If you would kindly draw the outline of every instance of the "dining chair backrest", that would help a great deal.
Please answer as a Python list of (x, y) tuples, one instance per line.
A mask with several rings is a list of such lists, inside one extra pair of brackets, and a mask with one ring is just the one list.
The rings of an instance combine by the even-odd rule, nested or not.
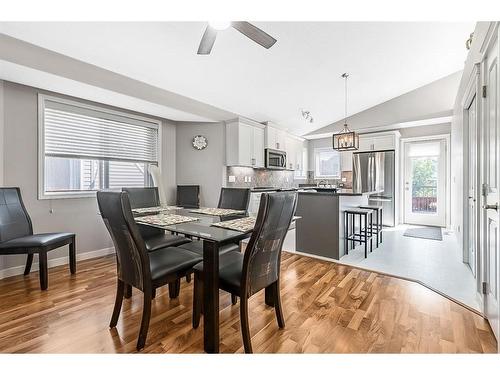
[(143, 187), (137, 188), (125, 187), (121, 189), (129, 194), (128, 195), (130, 201), (130, 205), (132, 209), (138, 208), (151, 207), (155, 207), (160, 205), (159, 193), (157, 187)]
[(231, 209), (238, 210), (242, 210), (246, 211), (248, 207), (250, 196), (250, 189), (246, 188), (226, 188), (222, 187), (221, 190), (218, 206), (218, 208)]
[(199, 208), (200, 204), (200, 200), (199, 196), (200, 194), (200, 185), (177, 185), (177, 200), (176, 202), (177, 206), (188, 208)]
[(33, 234), (32, 223), (23, 203), (19, 187), (5, 187), (0, 189), (0, 242), (6, 241), (17, 238)]
[(261, 200), (255, 226), (251, 237), (244, 255), (244, 260), (242, 278), (242, 290), (246, 290), (248, 297), (277, 281), (279, 277), (281, 253), (284, 240), (286, 236), (295, 213), (297, 202), (297, 192), (278, 192), (276, 193), (262, 193)]
[(143, 284), (151, 280), (149, 264), (149, 258), (141, 235), (133, 217), (127, 192), (97, 191), (97, 198), (99, 209), (104, 222), (108, 230), (113, 242), (117, 259), (118, 278), (126, 283), (131, 285), (141, 290), (145, 290), (148, 286)]

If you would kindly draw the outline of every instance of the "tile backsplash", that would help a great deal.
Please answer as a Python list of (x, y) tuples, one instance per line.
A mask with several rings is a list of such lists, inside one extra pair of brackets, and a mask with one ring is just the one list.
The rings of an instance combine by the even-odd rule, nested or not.
[[(315, 178), (313, 171), (308, 171), (306, 179), (295, 179), (294, 175), (294, 171), (280, 170), (255, 169), (247, 167), (227, 167), (226, 181), (227, 187), (271, 187), (282, 188), (297, 187), (301, 184), (316, 184), (322, 180)], [(352, 172), (348, 171), (342, 171), (342, 178), (345, 178), (344, 187), (347, 188), (352, 188)], [(342, 183), (342, 179), (324, 179), (325, 184), (338, 185)]]
[[(227, 176), (226, 183), (228, 187), (275, 187), (280, 188), (297, 187), (299, 183), (305, 182), (308, 180), (294, 180), (294, 171), (280, 170), (255, 169), (247, 167), (227, 167)], [(230, 180), (234, 177), (234, 182)]]

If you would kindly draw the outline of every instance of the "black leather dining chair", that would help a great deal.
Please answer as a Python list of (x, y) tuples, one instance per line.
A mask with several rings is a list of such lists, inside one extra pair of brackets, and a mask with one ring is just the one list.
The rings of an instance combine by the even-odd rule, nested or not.
[[(173, 235), (162, 229), (146, 225), (138, 224), (139, 231), (144, 239), (145, 246), (148, 251), (156, 251), (168, 247), (173, 247), (190, 243), (191, 240), (183, 236)], [(159, 195), (157, 187), (132, 188), (128, 187), (125, 187), (121, 190), (128, 193), (130, 205), (132, 209), (137, 208), (156, 207), (160, 205)], [(179, 295), (180, 281), (176, 281), (175, 285), (169, 286), (170, 297), (175, 298)], [(125, 297), (130, 299), (132, 291), (131, 286), (126, 287)], [(190, 281), (190, 274), (186, 277)], [(153, 299), (155, 296), (155, 291), (153, 291)]]
[[(250, 189), (246, 188), (223, 188), (221, 190), (219, 199), (218, 208), (232, 209), (237, 210), (246, 211), (248, 207), (250, 195)], [(201, 255), (203, 254), (203, 245), (201, 241), (194, 241), (179, 246), (181, 247)], [(219, 250), (220, 255), (233, 251), (240, 251), (240, 247), (239, 243), (230, 243), (222, 246)], [(233, 295), (233, 303), (237, 303), (235, 298)]]
[(199, 208), (200, 204), (200, 185), (177, 185), (177, 196), (176, 205), (180, 207), (187, 208)]
[[(295, 212), (297, 199), (296, 192), (280, 192), (278, 193), (263, 193), (255, 226), (246, 250), (244, 254), (236, 252), (229, 252), (219, 258), (219, 284), (220, 288), (232, 294), (240, 296), (240, 318), (243, 342), (246, 354), (252, 352), (251, 338), (249, 329), (248, 298), (266, 288), (266, 303), (274, 306), (279, 328), (284, 328), (285, 324), (281, 303), (280, 292), (280, 265), (282, 246)], [(202, 292), (203, 268), (203, 261), (194, 266), (193, 321), (193, 327), (198, 328), (202, 310), (203, 298)]]
[(222, 187), (219, 199), (218, 208), (240, 210), (247, 211), (250, 197), (250, 189), (246, 188), (230, 188)]
[[(162, 229), (140, 224), (138, 224), (139, 230), (145, 241), (146, 249), (149, 251), (153, 251), (170, 246), (176, 246), (191, 242), (187, 237), (171, 235)], [(129, 188), (123, 187), (122, 191), (127, 192), (129, 198), (131, 209), (139, 208), (156, 207), (160, 205), (159, 196), (157, 187)]]
[(138, 351), (145, 346), (151, 313), (151, 304), (153, 291), (157, 288), (170, 283), (174, 283), (192, 271), (192, 267), (203, 258), (191, 252), (174, 247), (170, 247), (153, 252), (147, 251), (144, 241), (139, 231), (132, 214), (128, 194), (124, 192), (98, 191), (97, 196), (98, 203), (102, 218), (109, 232), (115, 247), (117, 266), (117, 288), (115, 304), (110, 324), (111, 329), (116, 326), (119, 316), (124, 295), (125, 285), (130, 285), (143, 292), (143, 311), (137, 346)]
[(27, 254), (27, 260), (24, 275), (29, 275), (33, 260), (34, 254), (39, 254), (39, 270), (40, 286), (42, 290), (48, 289), (48, 270), (47, 255), (48, 251), (67, 245), (69, 245), (69, 261), (71, 274), (76, 274), (76, 249), (75, 234), (62, 232), (54, 233), (45, 233), (33, 234), (33, 228), (31, 219), (23, 203), (19, 187), (6, 187), (0, 189), (0, 255)]

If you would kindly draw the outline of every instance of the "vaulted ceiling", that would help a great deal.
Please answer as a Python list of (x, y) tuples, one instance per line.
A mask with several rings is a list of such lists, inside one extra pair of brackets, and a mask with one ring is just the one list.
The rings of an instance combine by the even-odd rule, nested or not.
[[(344, 84), (340, 76), (344, 72), (349, 72), (349, 110), (351, 114), (364, 110), (462, 69), (466, 56), (465, 41), (474, 28), (474, 23), (437, 23), (421, 22), (401, 23), (351, 22), (253, 22), (279, 41), (269, 50), (264, 49), (233, 29), (228, 29), (220, 32), (210, 55), (202, 56), (195, 54), (207, 23), (199, 22), (120, 23), (9, 23), (0, 23), (0, 32), (45, 48), (211, 105), (259, 121), (272, 121), (298, 134), (304, 134), (339, 120), (344, 116)], [(308, 109), (312, 114), (315, 123), (305, 124), (299, 109)]]

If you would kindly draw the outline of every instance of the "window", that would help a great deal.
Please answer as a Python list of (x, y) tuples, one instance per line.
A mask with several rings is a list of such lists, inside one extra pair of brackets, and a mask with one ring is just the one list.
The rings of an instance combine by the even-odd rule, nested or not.
[(154, 120), (63, 99), (39, 95), (39, 199), (93, 196), (95, 191), (102, 189), (120, 189), (124, 187), (142, 187), (151, 185), (151, 178), (148, 172), (149, 164), (158, 165), (159, 122)]
[(340, 167), (341, 161), (339, 152), (334, 150), (330, 148), (318, 148), (314, 150), (315, 168), (315, 178), (341, 178)]

